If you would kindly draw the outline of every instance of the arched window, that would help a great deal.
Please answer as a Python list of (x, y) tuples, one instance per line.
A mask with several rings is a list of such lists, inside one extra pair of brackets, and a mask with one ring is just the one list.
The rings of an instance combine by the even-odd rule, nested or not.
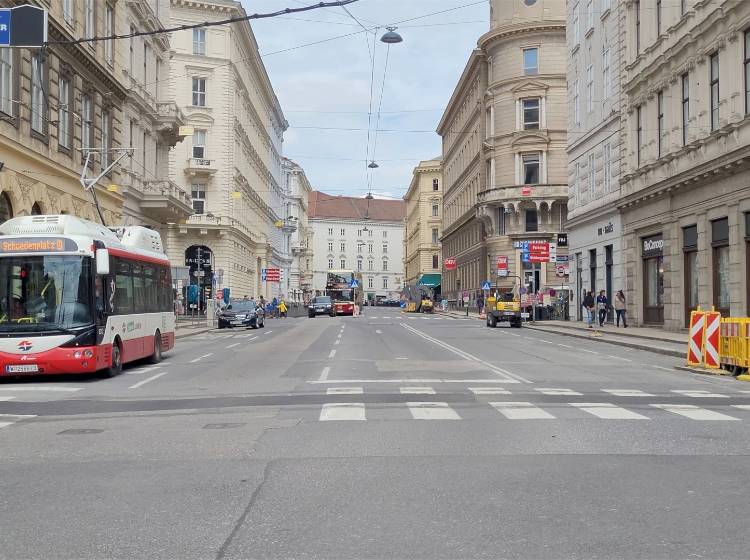
[(3, 192), (4, 193), (0, 193), (0, 223), (2, 223), (13, 217), (13, 211), (11, 203), (7, 193)]
[(42, 215), (42, 211), (40, 206), (38, 202), (35, 202), (32, 206), (31, 211), (31, 215)]

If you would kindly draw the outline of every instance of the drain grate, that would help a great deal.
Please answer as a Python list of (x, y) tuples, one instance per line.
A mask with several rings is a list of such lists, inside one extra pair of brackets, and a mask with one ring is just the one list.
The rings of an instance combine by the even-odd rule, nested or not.
[(211, 423), (204, 426), (203, 425), (203, 429), (228, 429), (237, 428), (245, 425), (245, 423)]
[(69, 429), (60, 432), (56, 435), (75, 435), (92, 434), (101, 433), (105, 430), (101, 429)]

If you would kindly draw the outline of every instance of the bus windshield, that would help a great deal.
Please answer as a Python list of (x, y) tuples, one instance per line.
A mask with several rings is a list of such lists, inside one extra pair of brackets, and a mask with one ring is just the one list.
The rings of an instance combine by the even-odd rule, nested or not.
[(328, 272), (326, 290), (326, 294), (335, 302), (354, 302), (354, 291), (351, 286), (354, 276), (353, 272), (346, 271)]
[(69, 329), (93, 324), (91, 281), (91, 258), (75, 256), (40, 256), (18, 257), (0, 257), (0, 332), (40, 332)]

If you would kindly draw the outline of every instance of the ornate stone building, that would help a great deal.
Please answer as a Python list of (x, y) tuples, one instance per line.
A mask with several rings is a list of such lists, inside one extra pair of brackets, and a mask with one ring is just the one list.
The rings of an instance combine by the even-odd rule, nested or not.
[(287, 195), (286, 204), (286, 223), (288, 234), (288, 246), (286, 252), (292, 255), (286, 295), (293, 301), (304, 301), (304, 296), (312, 292), (312, 264), (313, 256), (312, 229), (309, 223), (309, 198), (312, 188), (303, 169), (297, 164), (291, 160), (284, 158), (282, 163), (284, 175), (284, 184)]
[(626, 2), (626, 40), (624, 44), (623, 91), (626, 97), (623, 109), (624, 170), (618, 207), (622, 215), (624, 258), (630, 314), (635, 323), (661, 325), (673, 331), (687, 326), (690, 310), (698, 306), (718, 308), (724, 315), (745, 316), (750, 312), (750, 243), (750, 185), (747, 179), (750, 169), (750, 2), (731, 0), (700, 1), (687, 0), (647, 6), (645, 2)]
[(404, 236), (405, 249), (404, 256), (405, 283), (415, 285), (427, 275), (431, 275), (429, 279), (433, 281), (440, 279), (442, 267), (442, 255), (440, 241), (442, 234), (442, 193), (443, 183), (441, 162), (439, 158), (423, 161), (414, 169), (412, 180), (404, 199), (406, 203), (406, 228)]
[[(524, 263), (515, 242), (526, 241), (557, 242), (557, 234), (566, 230), (568, 190), (567, 179), (566, 139), (565, 4), (564, 0), (504, 2), (493, 0), (491, 4), (491, 30), (479, 39), (478, 48), (472, 54), (438, 128), (443, 140), (443, 162), (445, 178), (443, 256), (457, 259), (457, 271), (445, 271), (444, 290), (450, 300), (467, 291), (473, 299), (486, 279), (499, 286), (512, 286), (520, 277), (525, 285), (534, 285), (537, 290), (566, 283), (564, 278), (555, 277), (555, 263), (541, 264)], [(496, 277), (496, 261), (501, 256), (508, 259), (509, 277)]]

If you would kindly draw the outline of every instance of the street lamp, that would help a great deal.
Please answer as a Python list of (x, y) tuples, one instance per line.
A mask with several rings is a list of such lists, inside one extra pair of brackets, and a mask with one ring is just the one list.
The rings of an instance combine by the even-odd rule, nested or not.
[(403, 38), (397, 33), (395, 31), (398, 27), (385, 27), (389, 31), (383, 35), (380, 40), (387, 44), (395, 44), (403, 42)]
[(369, 169), (375, 169), (379, 168), (379, 166), (375, 161), (371, 161), (371, 162), (368, 166)]

